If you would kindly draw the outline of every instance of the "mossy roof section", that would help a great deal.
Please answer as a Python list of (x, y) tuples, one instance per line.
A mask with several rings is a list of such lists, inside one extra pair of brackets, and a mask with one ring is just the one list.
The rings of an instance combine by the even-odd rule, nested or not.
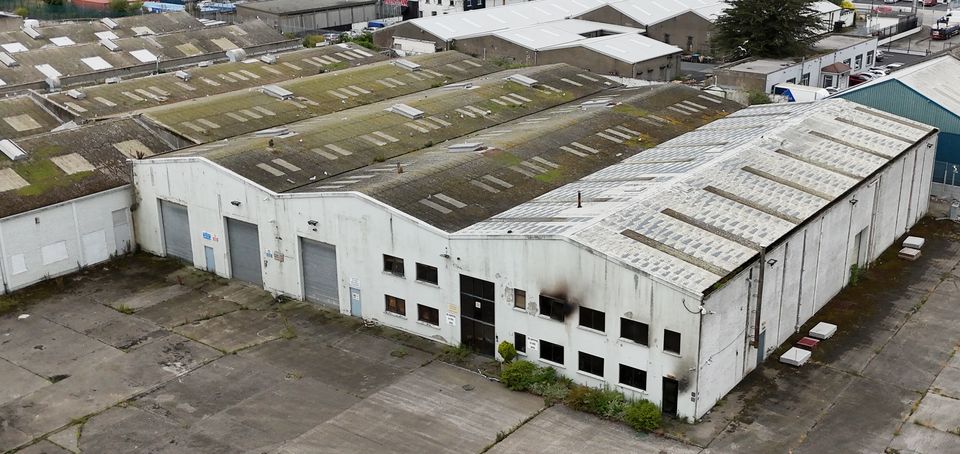
[[(243, 176), (276, 192), (288, 191), (316, 182), (338, 185), (343, 174), (369, 166), (381, 167), (383, 161), (404, 156), (414, 151), (576, 100), (608, 88), (600, 81), (582, 83), (557, 92), (523, 86), (503, 79), (503, 72), (476, 82), (473, 89), (434, 89), (403, 98), (352, 109), (348, 111), (308, 120), (288, 127), (297, 134), (283, 139), (251, 136), (235, 139), (222, 146), (222, 142), (211, 144), (194, 151)], [(550, 85), (560, 87), (562, 78), (571, 78), (584, 71), (565, 65), (553, 65), (523, 70), (523, 74)], [(397, 100), (424, 112), (422, 120), (412, 120), (400, 114), (384, 111)], [(493, 101), (504, 96), (526, 100), (520, 105), (503, 106)], [(457, 110), (475, 109), (486, 114), (461, 115)]]
[(13, 54), (19, 65), (12, 68), (0, 65), (0, 78), (8, 85), (14, 85), (44, 81), (47, 77), (34, 67), (38, 65), (49, 64), (60, 73), (62, 77), (97, 72), (82, 62), (83, 58), (100, 57), (112, 66), (111, 70), (139, 66), (144, 64), (130, 54), (131, 51), (145, 49), (165, 60), (169, 60), (192, 56), (176, 46), (183, 44), (191, 44), (203, 54), (223, 55), (224, 51), (211, 40), (219, 38), (227, 38), (238, 47), (247, 47), (284, 41), (286, 38), (261, 21), (254, 21), (241, 24), (193, 30), (163, 35), (123, 38), (115, 41), (122, 50), (113, 53), (98, 43), (90, 43), (61, 47), (52, 46)]
[(13, 139), (50, 131), (60, 125), (60, 121), (49, 112), (41, 107), (35, 100), (28, 96), (17, 96), (13, 97), (0, 99), (0, 139)]
[[(739, 109), (733, 102), (708, 103), (698, 98), (700, 91), (677, 85), (662, 85), (652, 87), (611, 89), (592, 96), (589, 100), (611, 101), (591, 107), (582, 107), (584, 99), (579, 100), (516, 119), (500, 126), (473, 133), (456, 140), (393, 158), (339, 175), (335, 181), (349, 183), (335, 184), (325, 181), (300, 188), (297, 192), (342, 191), (362, 192), (445, 231), (454, 232), (479, 222), (627, 158)], [(682, 101), (692, 101), (710, 105), (707, 110), (686, 116), (668, 108)], [(448, 145), (467, 142), (480, 143), (489, 148), (480, 152), (450, 152)], [(575, 194), (567, 203), (576, 205)], [(396, 172), (397, 163), (401, 165), (403, 173)]]
[(68, 37), (77, 44), (90, 43), (98, 43), (100, 39), (95, 33), (110, 31), (119, 38), (132, 37), (136, 35), (132, 28), (143, 26), (150, 28), (156, 34), (171, 33), (203, 28), (202, 24), (188, 13), (184, 12), (155, 14), (112, 19), (120, 26), (112, 30), (98, 20), (66, 22), (54, 25), (41, 26), (38, 30), (42, 33), (42, 38), (34, 40), (27, 35), (21, 30), (13, 30), (0, 33), (0, 44), (19, 43), (28, 49), (38, 49), (44, 46), (51, 45), (50, 38), (59, 37)]
[[(384, 56), (351, 43), (345, 46), (329, 46), (297, 50), (276, 55), (278, 63), (270, 65), (258, 61), (254, 63), (221, 63), (208, 66), (185, 69), (191, 76), (190, 81), (183, 81), (173, 73), (126, 80), (116, 84), (104, 84), (78, 89), (86, 95), (86, 99), (76, 100), (63, 93), (48, 95), (48, 99), (60, 104), (70, 102), (81, 107), (86, 112), (76, 112), (80, 117), (92, 119), (118, 115), (135, 110), (151, 108), (228, 92), (271, 84), (317, 74), (322, 69), (328, 72), (346, 68), (346, 65), (322, 58), (328, 64), (320, 64), (315, 58), (341, 53), (345, 50), (361, 50), (368, 54), (349, 62), (354, 66), (385, 60)], [(156, 97), (149, 97), (136, 90), (145, 90)], [(136, 98), (128, 96), (125, 92), (135, 94)], [(256, 77), (250, 76), (247, 72), (253, 73)]]
[[(408, 58), (422, 66), (422, 71), (411, 72), (388, 61), (284, 82), (278, 85), (294, 93), (295, 99), (282, 101), (252, 89), (238, 91), (145, 111), (150, 118), (171, 130), (198, 143), (205, 143), (291, 123), (421, 91), (444, 84), (468, 80), (500, 70), (495, 64), (483, 62), (457, 52), (444, 52)], [(199, 120), (213, 123), (214, 127)], [(345, 94), (344, 89), (353, 95)]]
[[(163, 141), (135, 118), (99, 122), (91, 125), (64, 131), (41, 134), (18, 140), (17, 144), (26, 151), (28, 158), (14, 162), (0, 155), (0, 168), (10, 168), (28, 182), (28, 186), (0, 193), (0, 218), (39, 208), (121, 186), (131, 181), (126, 157), (113, 144), (136, 139), (155, 154), (170, 151), (172, 147)], [(76, 152), (93, 165), (96, 170), (67, 175), (49, 159)]]

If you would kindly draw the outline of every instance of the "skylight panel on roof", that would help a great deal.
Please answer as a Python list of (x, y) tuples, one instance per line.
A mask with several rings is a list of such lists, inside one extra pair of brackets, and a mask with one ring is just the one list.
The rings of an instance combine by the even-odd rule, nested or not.
[(81, 61), (93, 70), (98, 71), (113, 68), (113, 66), (101, 57), (97, 56), (96, 57), (82, 58)]
[(114, 32), (110, 31), (105, 31), (101, 32), (97, 32), (93, 34), (99, 39), (103, 39), (114, 40), (119, 38)]
[(399, 114), (405, 117), (412, 119), (418, 119), (423, 117), (425, 113), (417, 109), (412, 107), (405, 104), (395, 104), (388, 109), (388, 111)]
[(20, 64), (12, 57), (8, 54), (4, 52), (0, 52), (0, 63), (4, 64), (7, 67), (14, 67)]
[(131, 51), (129, 53), (138, 60), (143, 63), (152, 63), (157, 61), (157, 56), (148, 50), (144, 49), (139, 50)]
[(77, 44), (73, 40), (68, 37), (63, 37), (58, 37), (50, 38), (50, 41), (54, 44), (59, 47), (63, 47)]
[(23, 32), (33, 39), (38, 39), (42, 37), (42, 34), (37, 30), (31, 27), (27, 26), (23, 27)]
[(48, 64), (42, 64), (40, 65), (36, 65), (35, 68), (47, 77), (50, 78), (58, 78), (62, 75), (55, 68)]
[(26, 152), (18, 145), (14, 142), (8, 139), (2, 139), (0, 142), (0, 151), (10, 159), (14, 161), (27, 158)]
[(155, 35), (154, 31), (147, 27), (143, 26), (139, 26), (137, 27), (132, 27), (131, 30), (135, 33), (135, 37), (136, 36)]
[(120, 46), (116, 44), (116, 43), (112, 41), (107, 39), (104, 39), (100, 41), (100, 45), (106, 48), (111, 52), (115, 52), (120, 50)]
[(110, 29), (115, 29), (119, 27), (119, 25), (115, 21), (110, 18), (104, 18), (99, 21), (102, 23)]
[(10, 43), (0, 45), (6, 52), (13, 54), (13, 53), (24, 52), (28, 50), (28, 48), (22, 44), (18, 42)]
[(403, 59), (398, 59), (394, 61), (394, 65), (413, 71), (417, 71), (421, 69), (421, 65), (415, 63), (409, 60)]

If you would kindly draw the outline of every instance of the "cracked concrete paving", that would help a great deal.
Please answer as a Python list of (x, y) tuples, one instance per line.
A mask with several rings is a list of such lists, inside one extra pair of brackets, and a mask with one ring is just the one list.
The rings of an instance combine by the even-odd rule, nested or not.
[(139, 255), (67, 279), (33, 296), (40, 301), (24, 310), (32, 316), (20, 321), (14, 313), (0, 318), (0, 384), (0, 409), (0, 451), (41, 452), (428, 452), (536, 452), (574, 447), (581, 452), (739, 452), (859, 452), (960, 453), (960, 355), (955, 354), (960, 338), (960, 267), (960, 227), (935, 228), (928, 223), (917, 231), (928, 239), (922, 259), (911, 264), (886, 257), (865, 275), (864, 282), (837, 297), (806, 326), (822, 320), (838, 322), (839, 333), (820, 347), (809, 365), (799, 370), (769, 361), (738, 386), (698, 425), (669, 422), (664, 430), (674, 438), (638, 435), (624, 426), (558, 407), (544, 408), (540, 398), (510, 391), (469, 371), (435, 361), (440, 345), (389, 329), (363, 327), (358, 320), (300, 303), (277, 304), (269, 294), (240, 283), (227, 281), (160, 259)]

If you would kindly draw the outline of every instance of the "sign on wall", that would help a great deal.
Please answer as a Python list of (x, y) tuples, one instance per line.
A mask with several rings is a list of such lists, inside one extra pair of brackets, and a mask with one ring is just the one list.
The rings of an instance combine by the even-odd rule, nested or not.
[(452, 326), (456, 326), (456, 319), (457, 319), (456, 315), (450, 313), (446, 313), (446, 320), (448, 325)]
[(203, 240), (217, 242), (219, 241), (219, 237), (215, 234), (211, 233), (212, 232), (203, 231), (201, 235)]

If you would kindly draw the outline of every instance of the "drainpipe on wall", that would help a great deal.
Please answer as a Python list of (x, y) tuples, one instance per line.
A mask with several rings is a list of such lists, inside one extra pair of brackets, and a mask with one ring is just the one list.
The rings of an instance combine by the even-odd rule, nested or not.
[(756, 309), (754, 333), (753, 339), (751, 342), (751, 346), (758, 349), (758, 342), (760, 331), (760, 327), (762, 307), (762, 303), (764, 280), (764, 269), (766, 264), (765, 255), (765, 251), (761, 251), (759, 263), (760, 265), (759, 269), (757, 295)]

